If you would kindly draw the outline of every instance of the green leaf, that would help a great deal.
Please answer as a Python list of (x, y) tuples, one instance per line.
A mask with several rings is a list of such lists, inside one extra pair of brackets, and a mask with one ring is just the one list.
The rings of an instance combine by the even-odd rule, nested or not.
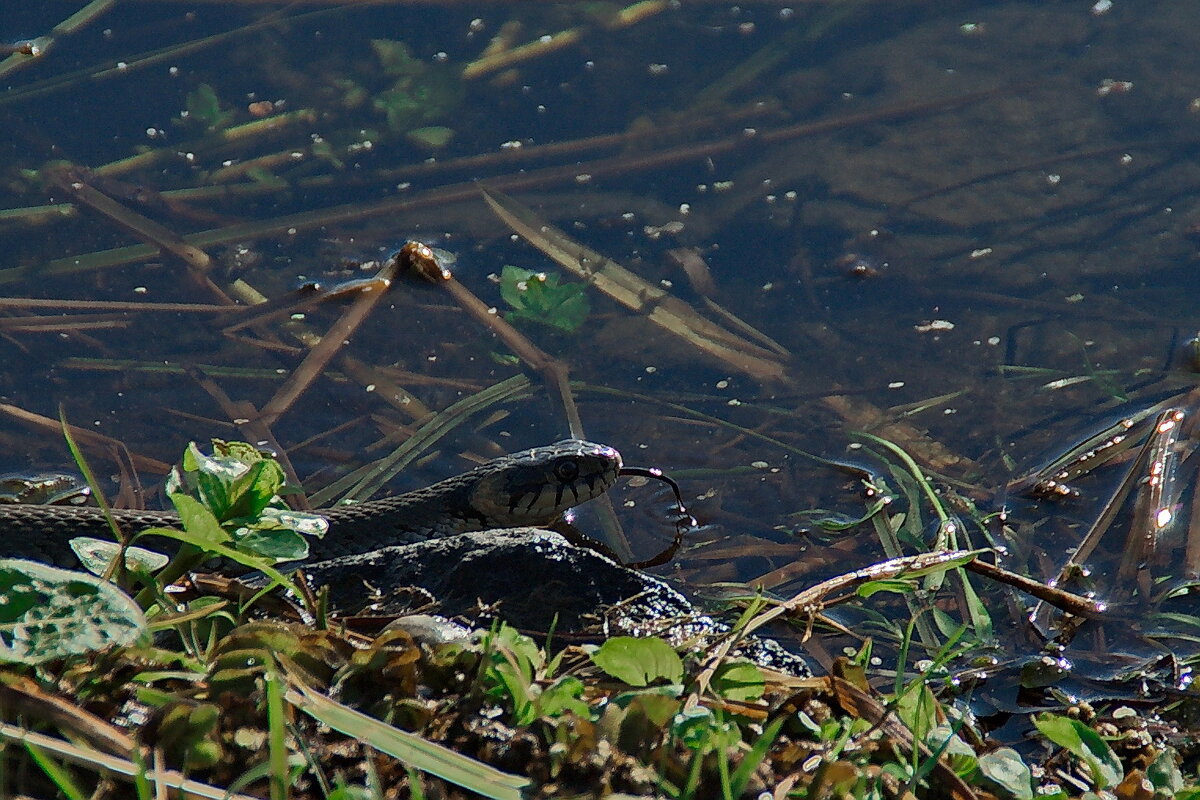
[(371, 41), (371, 45), (384, 73), (390, 75), (407, 75), (419, 73), (424, 67), (421, 61), (413, 56), (408, 46), (403, 41), (376, 39)]
[(582, 681), (574, 676), (563, 676), (545, 689), (537, 699), (536, 704), (539, 717), (557, 717), (569, 712), (585, 719), (590, 716), (590, 707), (582, 698), (585, 687)]
[(280, 561), (306, 558), (309, 550), (305, 536), (323, 536), (328, 528), (328, 521), (316, 514), (294, 511), (283, 505), (278, 493), (286, 490), (286, 476), (276, 461), (249, 444), (213, 439), (213, 456), (205, 455), (193, 442), (186, 450), (181, 466), (173, 470), (168, 480), (168, 493), (180, 514), (183, 526), (202, 549), (212, 551), (217, 544), (235, 544), (240, 551)]
[(978, 762), (980, 770), (985, 778), (1016, 800), (1031, 800), (1035, 796), (1031, 772), (1017, 751), (1011, 748), (1004, 747), (980, 756)]
[(262, 460), (250, 466), (247, 472), (234, 480), (229, 489), (229, 505), (228, 517), (232, 518), (257, 516), (274, 501), (285, 482), (284, 472), (279, 464), (272, 460)]
[(898, 717), (918, 740), (925, 741), (937, 724), (939, 705), (931, 690), (921, 681), (912, 681), (895, 701), (896, 712)]
[(231, 537), (221, 526), (214, 514), (198, 500), (186, 494), (172, 493), (170, 498), (180, 516), (182, 528), (189, 534), (192, 542), (205, 549), (210, 549), (214, 546), (228, 543)]
[(977, 770), (979, 757), (976, 751), (957, 734), (953, 726), (944, 722), (936, 725), (929, 733), (926, 738), (926, 743), (934, 753), (940, 753), (940, 757), (961, 777), (967, 778)]
[(410, 130), (406, 134), (406, 138), (415, 145), (424, 149), (434, 151), (444, 148), (454, 136), (454, 130), (444, 126), (429, 126)]
[[(101, 576), (107, 571), (108, 566), (120, 551), (120, 546), (116, 542), (88, 537), (75, 537), (70, 540), (69, 544), (84, 567), (94, 575)], [(125, 565), (128, 570), (151, 573), (160, 569), (168, 563), (169, 559), (167, 555), (139, 547), (128, 547), (125, 552)]]
[(604, 642), (591, 656), (593, 662), (606, 673), (632, 686), (646, 686), (661, 679), (671, 683), (681, 683), (683, 679), (683, 664), (675, 650), (660, 638), (614, 637)]
[(113, 584), (86, 573), (65, 570), (30, 561), (7, 559), (0, 561), (0, 634), (0, 661), (34, 664), (132, 642), (145, 630), (146, 622), (141, 610), (132, 599)]
[(1171, 747), (1162, 750), (1151, 764), (1146, 768), (1146, 776), (1151, 782), (1156, 792), (1163, 796), (1174, 797), (1180, 793), (1184, 786), (1184, 780), (1176, 761), (1176, 753)]
[(238, 548), (278, 561), (292, 561), (307, 558), (309, 551), (309, 546), (306, 538), (292, 530), (282, 529), (263, 530), (259, 529), (247, 529), (245, 534), (236, 537)]
[(1096, 788), (1103, 789), (1119, 784), (1124, 774), (1123, 766), (1109, 745), (1092, 729), (1082, 722), (1063, 716), (1044, 713), (1034, 718), (1034, 724), (1043, 735), (1081, 760), (1087, 765)]
[(868, 598), (879, 592), (889, 592), (899, 594), (911, 594), (916, 588), (913, 581), (902, 579), (881, 579), (862, 583), (856, 590), (856, 594), (863, 598)]
[(524, 320), (549, 326), (570, 333), (580, 328), (590, 312), (590, 306), (585, 287), (581, 284), (573, 283), (561, 284), (558, 275), (532, 271), (508, 265), (503, 268), (501, 278), (501, 297), (514, 309), (505, 316), (512, 320)]
[(227, 126), (233, 117), (232, 112), (222, 111), (218, 97), (213, 87), (207, 84), (202, 84), (189, 93), (186, 100), (187, 118), (195, 121), (209, 130), (215, 130)]
[(211, 541), (211, 533), (196, 534), (185, 527), (183, 531), (166, 528), (153, 528), (143, 531), (143, 535), (161, 536), (189, 544), (199, 549), (230, 560), (254, 570), (260, 571), (277, 584), (284, 587), (288, 591), (297, 596), (301, 595), (299, 588), (293, 583), (292, 579), (275, 569), (267, 558), (256, 554), (239, 551), (224, 543)]
[(756, 665), (748, 661), (731, 661), (723, 664), (715, 671), (711, 684), (716, 692), (725, 699), (745, 702), (756, 700), (762, 696), (765, 685), (765, 680), (761, 671)]
[(737, 746), (741, 740), (741, 733), (736, 725), (717, 718), (711, 710), (703, 706), (694, 707), (677, 713), (671, 723), (671, 734), (692, 750), (703, 753), (713, 750), (725, 749)]

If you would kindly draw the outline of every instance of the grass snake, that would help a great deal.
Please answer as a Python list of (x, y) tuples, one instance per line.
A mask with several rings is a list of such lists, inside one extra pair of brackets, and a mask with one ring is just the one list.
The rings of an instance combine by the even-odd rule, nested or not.
[[(611, 447), (581, 440), (569, 439), (500, 457), (433, 485), (401, 495), (320, 510), (330, 523), (325, 537), (310, 540), (309, 560), (316, 561), (372, 551), (390, 545), (411, 543), (469, 532), (510, 527), (550, 525), (567, 509), (601, 495), (614, 484), (622, 465), (620, 454)], [(82, 536), (111, 540), (113, 534), (101, 510), (95, 507), (13, 504), (0, 506), (0, 557), (29, 559), (65, 565), (76, 561), (68, 540)], [(114, 515), (126, 536), (154, 527), (178, 527), (180, 518), (172, 511), (114, 510)]]

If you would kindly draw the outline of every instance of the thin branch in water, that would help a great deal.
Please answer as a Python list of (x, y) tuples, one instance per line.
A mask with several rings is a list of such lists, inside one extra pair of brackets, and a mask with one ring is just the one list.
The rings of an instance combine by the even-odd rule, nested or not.
[(88, 315), (82, 314), (67, 316), (60, 315), (48, 316), (27, 316), (4, 318), (0, 319), (0, 330), (10, 333), (67, 333), (87, 329), (116, 329), (128, 327), (132, 321), (119, 315), (106, 315), (100, 314)]

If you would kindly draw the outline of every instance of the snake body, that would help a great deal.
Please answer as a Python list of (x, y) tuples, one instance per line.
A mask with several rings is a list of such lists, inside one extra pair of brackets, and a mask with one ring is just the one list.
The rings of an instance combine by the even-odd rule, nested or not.
[[(550, 525), (569, 508), (601, 495), (614, 483), (621, 468), (621, 455), (611, 447), (581, 440), (571, 439), (507, 455), (422, 489), (387, 498), (321, 510), (330, 527), (324, 537), (310, 540), (309, 560), (318, 561), (371, 551), (390, 545), (410, 543), (469, 532), (509, 527)], [(68, 541), (74, 537), (112, 538), (112, 530), (100, 509), (93, 507), (12, 504), (0, 506), (0, 557), (32, 559), (43, 562), (65, 564), (76, 562)], [(113, 515), (126, 536), (157, 527), (178, 527), (181, 521), (175, 512), (116, 510)], [(167, 542), (161, 539), (149, 543), (150, 548)]]

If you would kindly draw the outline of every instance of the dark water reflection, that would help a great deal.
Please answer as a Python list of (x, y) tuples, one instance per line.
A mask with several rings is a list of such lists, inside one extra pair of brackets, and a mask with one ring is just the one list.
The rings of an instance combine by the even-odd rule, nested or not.
[[(493, 277), (507, 264), (550, 270), (550, 263), (493, 217), (470, 189), (470, 180), (521, 180), (512, 193), (573, 237), (699, 307), (701, 301), (668, 252), (693, 247), (711, 269), (718, 302), (790, 350), (785, 380), (765, 386), (644, 323), (595, 292), (591, 319), (577, 335), (526, 328), (543, 350), (569, 363), (587, 435), (677, 475), (706, 526), (670, 572), (696, 584), (769, 577), (782, 592), (877, 558), (873, 534), (799, 535), (793, 513), (819, 508), (855, 516), (863, 510), (858, 482), (793, 452), (855, 460), (845, 429), (897, 418), (927, 437), (924, 455), (982, 505), (1014, 475), (1151, 392), (1176, 340), (1193, 330), (1200, 170), (1194, 157), (1200, 93), (1193, 13), (1184, 3), (1128, 4), (958, 3), (951, 6), (867, 2), (696, 6), (665, 10), (634, 24), (591, 18), (581, 6), (278, 11), (233, 4), (123, 6), (58, 43), (48, 58), (3, 76), (0, 293), (16, 297), (216, 303), (207, 280), (227, 291), (238, 279), (275, 298), (307, 278), (333, 282), (363, 275), (354, 262), (378, 257), (414, 234), (459, 254), (458, 277), (488, 303), (502, 305)], [(4, 309), (0, 393), (11, 406), (90, 427), (149, 457), (170, 462), (188, 441), (239, 434), (187, 367), (198, 367), (233, 399), (263, 405), (302, 356), (286, 325), (274, 323), (231, 340), (203, 313), (117, 311), (107, 318), (65, 318), (64, 328), (22, 318), (80, 311)], [(503, 347), (434, 286), (398, 284), (347, 350), (435, 411), (518, 372)], [(303, 476), (320, 485), (411, 432), (413, 418), (337, 365), (271, 428)], [(204, 281), (159, 254), (68, 274), (71, 259), (140, 241), (92, 212), (61, 213), (68, 194), (38, 169), (62, 159), (122, 183), (95, 185), (181, 235), (315, 211), (318, 216), (239, 230), (201, 245), (216, 262)], [(486, 456), (566, 435), (566, 419), (540, 388), (533, 397), (479, 413), (394, 483), (399, 491), (462, 468), (461, 451)], [(515, 44), (574, 30), (577, 43), (464, 82), (458, 77), (508, 22), (520, 22)], [(6, 420), (0, 428), (0, 457), (8, 468), (68, 466), (59, 438)], [(616, 499), (636, 551), (652, 551), (670, 532), (663, 498), (633, 488)], [(204, 125), (200, 86), (213, 87), (212, 124), (222, 129), (278, 114), (296, 115), (277, 130), (224, 142)], [(35, 4), (5, 17), (0, 32), (10, 40), (49, 30), (48, 9)], [(1046, 548), (1068, 547), (1093, 508), (1083, 502), (1044, 526), (1057, 532)], [(664, 132), (524, 158), (539, 145), (639, 130)], [(404, 135), (410, 128), (449, 127), (454, 138), (433, 154)], [(217, 36), (218, 43), (144, 62), (136, 56)], [(323, 331), (341, 309), (336, 304), (306, 313), (305, 322)], [(405, 42), (411, 62), (376, 46), (372, 38)], [(1028, 565), (1052, 572), (1062, 553), (1046, 552)], [(137, 190), (173, 191), (166, 206)], [(141, 163), (113, 163), (158, 148)]]

